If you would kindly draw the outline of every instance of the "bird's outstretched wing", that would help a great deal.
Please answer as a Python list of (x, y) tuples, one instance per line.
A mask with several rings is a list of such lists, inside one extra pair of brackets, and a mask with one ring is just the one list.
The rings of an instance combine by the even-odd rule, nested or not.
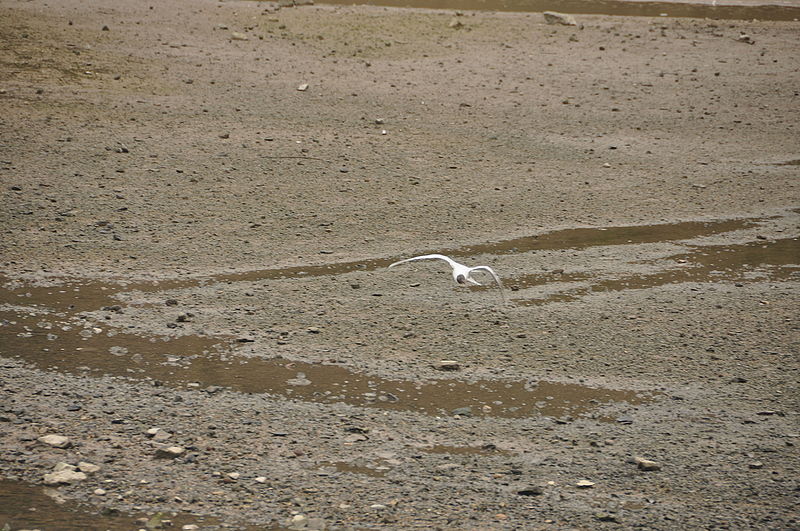
[(506, 296), (504, 288), (502, 283), (499, 277), (491, 267), (487, 266), (477, 266), (472, 268), (473, 271), (480, 270), (488, 272), (492, 276), (494, 280), (497, 284), (500, 289), (502, 297), (504, 302), (506, 302)]
[(431, 254), (427, 255), (423, 255), (406, 259), (393, 263), (388, 266), (390, 268), (403, 263), (420, 260), (433, 259), (438, 259), (446, 261), (452, 267), (455, 263), (452, 259), (444, 255), (438, 254)]

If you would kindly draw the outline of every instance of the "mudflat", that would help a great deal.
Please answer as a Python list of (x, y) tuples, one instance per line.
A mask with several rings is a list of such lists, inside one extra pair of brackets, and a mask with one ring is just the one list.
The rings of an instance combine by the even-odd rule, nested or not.
[[(205, 1), (51, 2), (5, 1), (0, 8), (0, 281), (0, 392), (0, 522), (12, 528), (109, 528), (175, 526), (314, 529), (796, 528), (798, 524), (798, 365), (800, 26), (794, 21), (574, 15), (577, 25), (548, 24), (541, 14)], [(443, 261), (418, 261), (386, 269), (394, 260), (440, 252), (470, 266), (487, 264), (500, 275), (508, 303), (488, 276), (484, 286), (458, 286)]]

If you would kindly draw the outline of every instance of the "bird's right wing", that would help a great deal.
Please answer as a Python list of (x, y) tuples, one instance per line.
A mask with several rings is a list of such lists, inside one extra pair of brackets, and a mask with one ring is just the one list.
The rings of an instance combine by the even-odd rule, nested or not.
[(414, 261), (430, 259), (438, 259), (443, 260), (447, 262), (452, 266), (455, 262), (448, 257), (440, 254), (431, 254), (427, 255), (423, 255), (402, 260), (393, 263), (388, 266), (390, 268), (403, 263)]

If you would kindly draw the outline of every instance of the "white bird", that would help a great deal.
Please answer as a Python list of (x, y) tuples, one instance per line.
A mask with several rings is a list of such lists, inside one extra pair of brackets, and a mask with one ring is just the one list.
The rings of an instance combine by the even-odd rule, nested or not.
[(499, 277), (491, 267), (482, 265), (471, 267), (461, 264), (444, 255), (438, 254), (429, 254), (406, 259), (393, 263), (388, 266), (390, 268), (403, 263), (420, 260), (433, 259), (443, 260), (451, 266), (453, 279), (459, 284), (467, 284), (482, 285), (471, 276), (476, 271), (485, 271), (489, 273), (497, 284), (500, 289), (504, 303), (506, 300), (505, 292), (501, 281)]

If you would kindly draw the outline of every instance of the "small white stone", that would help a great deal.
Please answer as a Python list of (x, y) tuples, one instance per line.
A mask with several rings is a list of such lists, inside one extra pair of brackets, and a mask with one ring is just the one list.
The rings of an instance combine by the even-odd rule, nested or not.
[(255, 481), (259, 483), (266, 483), (267, 479), (267, 478), (263, 476), (260, 476), (255, 478)]
[(230, 479), (237, 480), (240, 478), (241, 474), (237, 472), (231, 472), (233, 473), (228, 473), (227, 475)]
[(171, 447), (157, 449), (155, 455), (160, 458), (175, 458), (180, 456), (185, 453), (186, 449), (176, 446)]
[(94, 490), (94, 494), (100, 496), (102, 496), (106, 494), (107, 492), (106, 490), (101, 488), (98, 488)]
[(298, 91), (305, 91), (308, 89), (309, 85), (308, 83), (304, 83), (300, 85), (297, 88)]
[(52, 447), (59, 448), (67, 448), (72, 445), (68, 437), (54, 434), (50, 434), (38, 438), (39, 442), (46, 444)]
[(182, 530), (187, 531), (194, 531), (199, 529), (199, 526), (194, 524), (187, 524), (182, 526)]
[(290, 523), (292, 526), (299, 527), (306, 525), (308, 521), (308, 516), (301, 514), (296, 514), (291, 518)]
[(581, 480), (576, 483), (577, 488), (592, 488), (595, 484), (594, 482), (587, 480)]

